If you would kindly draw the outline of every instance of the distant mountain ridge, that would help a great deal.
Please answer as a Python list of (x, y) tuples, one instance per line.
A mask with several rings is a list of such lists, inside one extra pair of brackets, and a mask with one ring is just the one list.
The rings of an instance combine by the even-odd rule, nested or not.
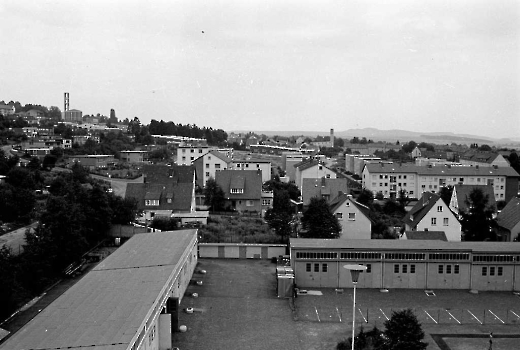
[[(397, 141), (401, 143), (413, 140), (418, 143), (425, 142), (439, 144), (449, 144), (453, 143), (462, 144), (467, 144), (471, 143), (486, 144), (498, 146), (499, 145), (520, 145), (520, 138), (505, 138), (497, 139), (489, 137), (466, 134), (457, 134), (450, 132), (417, 132), (397, 129), (385, 130), (380, 130), (376, 128), (363, 128), (359, 129), (350, 129), (343, 131), (339, 131), (335, 130), (334, 135), (341, 138), (350, 139), (354, 137), (371, 139), (375, 141), (385, 141), (393, 143)], [(313, 137), (330, 135), (329, 131), (324, 131), (320, 132), (316, 131), (312, 132), (306, 131), (253, 131), (258, 134), (264, 134), (268, 136), (306, 136)], [(245, 133), (250, 131), (240, 131), (236, 130), (235, 133)]]

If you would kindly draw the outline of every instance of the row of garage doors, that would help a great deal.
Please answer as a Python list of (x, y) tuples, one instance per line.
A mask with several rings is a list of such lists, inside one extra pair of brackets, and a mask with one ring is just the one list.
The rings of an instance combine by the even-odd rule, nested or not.
[[(368, 262), (362, 264), (368, 267), (365, 272), (360, 274), (357, 286), (361, 288), (401, 288), (424, 289), (464, 289), (512, 291), (520, 289), (520, 269), (512, 265), (472, 265), (468, 263), (460, 264), (455, 263), (395, 262)], [(330, 261), (326, 262), (306, 261), (297, 260), (294, 267), (296, 283), (300, 288), (346, 288), (353, 287), (350, 272), (343, 267), (345, 262)]]

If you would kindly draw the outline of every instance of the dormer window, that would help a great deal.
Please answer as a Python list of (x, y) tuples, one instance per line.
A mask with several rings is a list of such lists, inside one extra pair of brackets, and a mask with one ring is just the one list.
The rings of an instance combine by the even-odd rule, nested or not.
[(145, 200), (145, 206), (158, 206), (159, 204), (159, 200), (157, 199), (147, 199), (149, 200)]
[(233, 194), (243, 194), (243, 188), (232, 188), (230, 192)]

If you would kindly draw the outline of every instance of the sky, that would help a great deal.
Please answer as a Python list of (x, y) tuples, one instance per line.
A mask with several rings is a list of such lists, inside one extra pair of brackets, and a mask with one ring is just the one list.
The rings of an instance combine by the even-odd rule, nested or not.
[(450, 132), (500, 138), (520, 136), (520, 2), (516, 0), (315, 0), (206, 0), (147, 0), (38, 0), (1, 0), (0, 5), (0, 35), (2, 46), (0, 57), (0, 100), (63, 107), (63, 93), (70, 92), (70, 109), (79, 109), (85, 114), (108, 114), (113, 107), (119, 120), (137, 117), (147, 125), (152, 119), (230, 130), (261, 131), (340, 131), (357, 128), (398, 129), (423, 132)]

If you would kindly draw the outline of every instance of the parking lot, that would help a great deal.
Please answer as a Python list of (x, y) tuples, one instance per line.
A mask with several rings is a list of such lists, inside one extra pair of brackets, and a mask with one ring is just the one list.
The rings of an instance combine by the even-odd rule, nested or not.
[[(279, 299), (276, 295), (275, 264), (265, 260), (200, 259), (198, 270), (204, 269), (207, 274), (196, 274), (193, 279), (202, 281), (202, 285), (191, 284), (181, 304), (182, 310), (192, 306), (194, 313), (181, 312), (180, 324), (189, 327), (187, 332), (174, 334), (174, 345), (182, 349), (335, 349), (336, 343), (350, 335), (352, 318), (352, 290), (321, 289), (305, 295), (301, 294), (296, 299), (293, 308), (289, 299)], [(520, 298), (510, 293), (503, 292), (472, 294), (467, 291), (437, 290), (430, 297), (422, 290), (390, 290), (387, 294), (371, 289), (357, 289), (356, 325), (368, 330), (375, 325), (384, 330), (384, 321), (391, 317), (392, 311), (407, 308), (413, 308), (425, 332), (429, 350), (445, 349), (449, 350), (488, 349), (489, 332), (494, 332), (493, 349), (511, 349), (516, 347), (520, 336)], [(191, 293), (198, 293), (196, 298)]]

